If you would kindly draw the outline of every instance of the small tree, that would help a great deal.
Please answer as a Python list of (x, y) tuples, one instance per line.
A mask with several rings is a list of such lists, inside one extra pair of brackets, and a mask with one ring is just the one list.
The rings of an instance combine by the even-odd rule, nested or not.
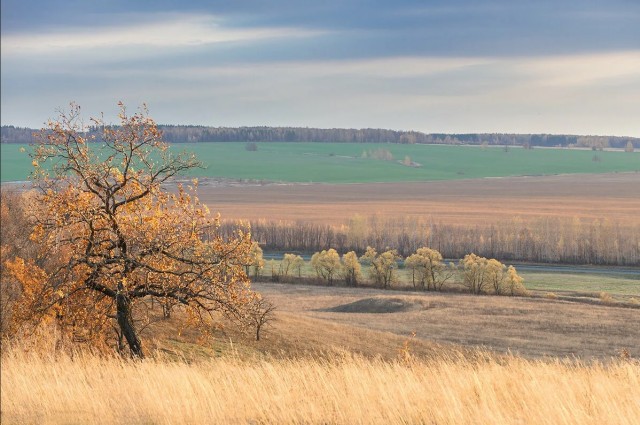
[(208, 210), (195, 196), (195, 187), (187, 190), (179, 186), (176, 192), (168, 192), (163, 185), (179, 173), (200, 166), (193, 156), (171, 153), (155, 123), (145, 111), (129, 116), (121, 103), (119, 127), (107, 126), (100, 118), (92, 121), (100, 131), (99, 143), (89, 143), (78, 105), (72, 105), (69, 113), (63, 113), (37, 136), (33, 160), (33, 183), (37, 193), (32, 212), (35, 225), (31, 236), (42, 250), (42, 257), (51, 260), (47, 267), (19, 257), (5, 263), (8, 271), (23, 287), (12, 318), (12, 332), (26, 331), (48, 323), (55, 323), (63, 334), (78, 336), (97, 345), (104, 344), (114, 327), (124, 338), (133, 356), (143, 357), (143, 347), (135, 324), (136, 306), (148, 300), (178, 302), (186, 311), (190, 322), (205, 331), (210, 330), (218, 312), (242, 318), (242, 310), (252, 298), (244, 268), (252, 245), (249, 232), (239, 228), (229, 239), (219, 233), (219, 219), (211, 217)]
[(376, 285), (380, 286), (385, 289), (391, 286), (396, 281), (394, 272), (397, 268), (398, 262), (402, 257), (399, 256), (396, 250), (388, 250), (378, 255), (375, 249), (371, 247), (367, 247), (365, 254), (361, 257), (361, 261), (365, 264), (370, 265), (369, 271), (369, 275)]
[(525, 287), (523, 283), (524, 279), (518, 275), (516, 270), (513, 266), (509, 266), (507, 270), (507, 283), (506, 285), (510, 295), (512, 296), (519, 295), (523, 295), (527, 292)]
[(460, 262), (460, 269), (462, 270), (464, 286), (473, 294), (482, 294), (490, 284), (489, 280), (486, 273), (488, 260), (485, 258), (472, 253), (465, 256)]
[(423, 264), (422, 259), (418, 254), (413, 254), (405, 259), (404, 264), (405, 268), (410, 269), (412, 277), (412, 284), (415, 289), (419, 286), (424, 287), (424, 281)]
[(425, 247), (422, 247), (405, 260), (405, 267), (412, 269), (412, 280), (414, 288), (418, 286), (422, 289), (433, 290), (441, 290), (445, 283), (454, 275), (455, 269), (454, 265), (447, 266), (443, 261), (442, 255), (436, 250)]
[(255, 333), (256, 341), (260, 341), (260, 336), (262, 328), (273, 320), (274, 318), (275, 305), (258, 295), (257, 294), (249, 305), (248, 314), (247, 316), (250, 323), (255, 329)]
[(506, 266), (497, 260), (495, 259), (489, 259), (486, 264), (486, 268), (485, 272), (487, 280), (489, 281), (494, 293), (497, 295), (501, 295), (505, 289), (505, 282), (507, 277), (506, 270)]
[(342, 258), (343, 268), (342, 268), (345, 281), (348, 286), (357, 286), (359, 280), (361, 276), (361, 266), (358, 260), (357, 254), (353, 251), (344, 254)]
[(311, 259), (311, 266), (315, 269), (317, 276), (327, 281), (328, 285), (333, 285), (333, 281), (335, 276), (340, 269), (341, 266), (340, 257), (335, 249), (331, 248), (331, 249), (314, 253)]
[(257, 242), (253, 242), (250, 249), (249, 256), (249, 261), (245, 265), (245, 270), (247, 275), (252, 274), (255, 279), (259, 279), (261, 272), (265, 265), (265, 261), (263, 257), (263, 251)]
[(281, 262), (282, 277), (286, 279), (291, 271), (298, 270), (298, 277), (301, 277), (301, 269), (304, 263), (304, 259), (298, 255), (285, 253)]

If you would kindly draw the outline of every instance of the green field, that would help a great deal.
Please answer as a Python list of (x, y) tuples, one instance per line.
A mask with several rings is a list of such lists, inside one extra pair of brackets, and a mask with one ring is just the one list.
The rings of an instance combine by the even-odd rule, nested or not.
[[(258, 143), (258, 151), (250, 152), (245, 149), (245, 143), (173, 144), (172, 149), (193, 152), (207, 167), (202, 170), (194, 170), (190, 175), (194, 176), (293, 182), (316, 182), (337, 183), (418, 181), (548, 174), (622, 172), (640, 170), (640, 152), (631, 153), (619, 152), (594, 152), (585, 150), (547, 149), (540, 148), (529, 150), (514, 146), (506, 152), (502, 147), (454, 146), (433, 145), (293, 143)], [(31, 161), (27, 153), (20, 152), (21, 145), (11, 144), (1, 144), (1, 173), (0, 180), (4, 182), (26, 180), (31, 168)], [(362, 152), (385, 148), (393, 154), (393, 161), (362, 158)], [(411, 167), (399, 163), (407, 156), (421, 166)]]

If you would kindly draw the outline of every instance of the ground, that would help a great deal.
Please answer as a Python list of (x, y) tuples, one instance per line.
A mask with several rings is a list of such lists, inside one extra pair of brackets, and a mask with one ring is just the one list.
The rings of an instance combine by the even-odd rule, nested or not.
[(576, 217), (585, 220), (606, 218), (621, 225), (640, 225), (640, 173), (615, 173), (600, 175), (571, 175), (493, 178), (431, 182), (350, 184), (268, 185), (222, 185), (206, 180), (201, 181), (198, 192), (201, 200), (225, 219), (247, 219), (302, 220), (320, 223), (342, 224), (357, 214), (368, 216), (375, 214), (381, 217), (427, 217), (438, 223), (469, 224), (498, 224), (520, 216), (524, 220), (542, 217)]
[(292, 284), (257, 283), (252, 286), (276, 306), (275, 319), (265, 326), (260, 341), (256, 341), (251, 330), (243, 334), (230, 324), (218, 334), (213, 342), (197, 345), (195, 336), (186, 331), (179, 335), (175, 319), (160, 321), (143, 332), (144, 339), (150, 341), (150, 348), (172, 355), (204, 358), (232, 352), (244, 356), (267, 356), (285, 357), (333, 355), (337, 352), (354, 353), (368, 357), (397, 358), (402, 347), (408, 342), (413, 353), (421, 357), (440, 355), (444, 352), (469, 353), (478, 348), (485, 348), (499, 354), (510, 352), (532, 359), (551, 356), (606, 360), (618, 356), (624, 348), (634, 357), (640, 357), (640, 327), (640, 308), (608, 306), (542, 298), (484, 296), (449, 293), (434, 293)]
[[(351, 327), (393, 334), (406, 338), (415, 332), (417, 339), (428, 342), (469, 346), (484, 346), (503, 353), (509, 350), (527, 357), (556, 356), (575, 356), (585, 358), (605, 358), (618, 355), (621, 349), (629, 349), (633, 356), (640, 356), (640, 326), (640, 309), (602, 306), (548, 299), (447, 294), (381, 290), (365, 288), (341, 288), (264, 283), (253, 286), (277, 306), (280, 315), (323, 320), (323, 323), (339, 324)], [(328, 346), (340, 341), (328, 335), (321, 340)], [(338, 335), (343, 339), (346, 328)], [(277, 323), (273, 329), (279, 330)]]

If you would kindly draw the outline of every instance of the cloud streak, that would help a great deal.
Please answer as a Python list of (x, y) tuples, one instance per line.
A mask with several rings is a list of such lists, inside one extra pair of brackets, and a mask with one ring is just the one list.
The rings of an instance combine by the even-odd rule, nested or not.
[(69, 52), (75, 53), (79, 50), (116, 49), (126, 47), (151, 48), (167, 48), (200, 46), (221, 43), (255, 41), (279, 38), (292, 38), (316, 36), (324, 33), (318, 30), (314, 31), (290, 27), (234, 28), (225, 27), (223, 18), (212, 16), (179, 15), (152, 22), (122, 26), (68, 28), (64, 30), (39, 34), (14, 34), (3, 36), (2, 43), (2, 55), (6, 57), (17, 55), (40, 55), (45, 54), (54, 55)]

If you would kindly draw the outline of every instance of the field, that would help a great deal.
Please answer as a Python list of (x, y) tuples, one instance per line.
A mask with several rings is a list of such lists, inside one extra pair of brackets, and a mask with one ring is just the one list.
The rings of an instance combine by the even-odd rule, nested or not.
[(325, 361), (307, 359), (246, 361), (224, 358), (193, 364), (149, 360), (139, 364), (89, 356), (44, 358), (19, 353), (12, 357), (6, 356), (2, 364), (3, 384), (11, 388), (2, 392), (3, 424), (39, 423), (44, 424), (168, 424), (173, 423), (196, 424), (214, 423), (219, 424), (301, 424), (399, 424), (416, 423), (473, 425), (494, 424), (564, 424), (593, 425), (608, 424), (633, 425), (640, 417), (640, 365), (622, 361), (610, 365), (530, 361), (517, 358), (472, 361), (446, 357), (428, 362), (387, 362), (348, 357)]
[[(246, 151), (244, 143), (208, 143), (192, 144), (172, 144), (172, 149), (194, 152), (207, 168), (193, 171), (192, 176), (238, 179), (248, 179), (264, 181), (343, 183), (427, 181), (527, 175), (624, 172), (640, 170), (640, 152), (632, 153), (613, 151), (595, 152), (584, 150), (550, 149), (538, 149), (528, 150), (515, 146), (506, 151), (501, 147), (451, 146), (432, 145), (292, 143), (259, 143), (257, 152)], [(25, 180), (31, 169), (31, 161), (27, 154), (19, 151), (22, 146), (1, 144), (2, 164), (0, 182)], [(380, 149), (388, 150), (394, 157), (391, 161), (363, 158), (363, 152), (371, 152)], [(401, 164), (408, 155), (415, 166), (408, 166)]]
[[(595, 305), (548, 299), (475, 296), (471, 295), (384, 291), (373, 289), (336, 288), (279, 284), (261, 284), (256, 288), (277, 306), (279, 312), (304, 317), (408, 337), (415, 331), (416, 338), (426, 341), (470, 347), (483, 346), (501, 353), (508, 350), (529, 357), (554, 356), (576, 356), (584, 359), (595, 358), (605, 359), (614, 356), (623, 348), (630, 350), (633, 356), (640, 356), (640, 329), (636, 326), (640, 318), (640, 309)], [(324, 343), (332, 346), (330, 337)]]
[(223, 218), (252, 220), (265, 219), (291, 221), (300, 220), (318, 223), (344, 224), (356, 214), (363, 216), (377, 215), (381, 218), (423, 217), (438, 223), (469, 225), (504, 224), (518, 217), (524, 220), (553, 217), (568, 218), (576, 217), (584, 220), (605, 219), (624, 225), (640, 225), (640, 172), (597, 175), (575, 175), (464, 180), (442, 182), (312, 185), (227, 185), (205, 180), (199, 185), (199, 197), (214, 211), (220, 212)]
[[(640, 418), (640, 364), (624, 356), (638, 357), (640, 310), (538, 299), (431, 294), (264, 283), (254, 286), (277, 305), (276, 318), (265, 330), (260, 341), (240, 337), (231, 329), (219, 334), (215, 343), (196, 343), (190, 332), (178, 333), (179, 315), (146, 329), (142, 335), (155, 341), (155, 357), (139, 362), (79, 353), (71, 357), (65, 354), (45, 354), (4, 345), (2, 361), (2, 422), (9, 424), (38, 423), (50, 424), (237, 423), (351, 423), (392, 424), (415, 423), (452, 424), (635, 424)], [(487, 348), (476, 350), (470, 345), (481, 345)]]

